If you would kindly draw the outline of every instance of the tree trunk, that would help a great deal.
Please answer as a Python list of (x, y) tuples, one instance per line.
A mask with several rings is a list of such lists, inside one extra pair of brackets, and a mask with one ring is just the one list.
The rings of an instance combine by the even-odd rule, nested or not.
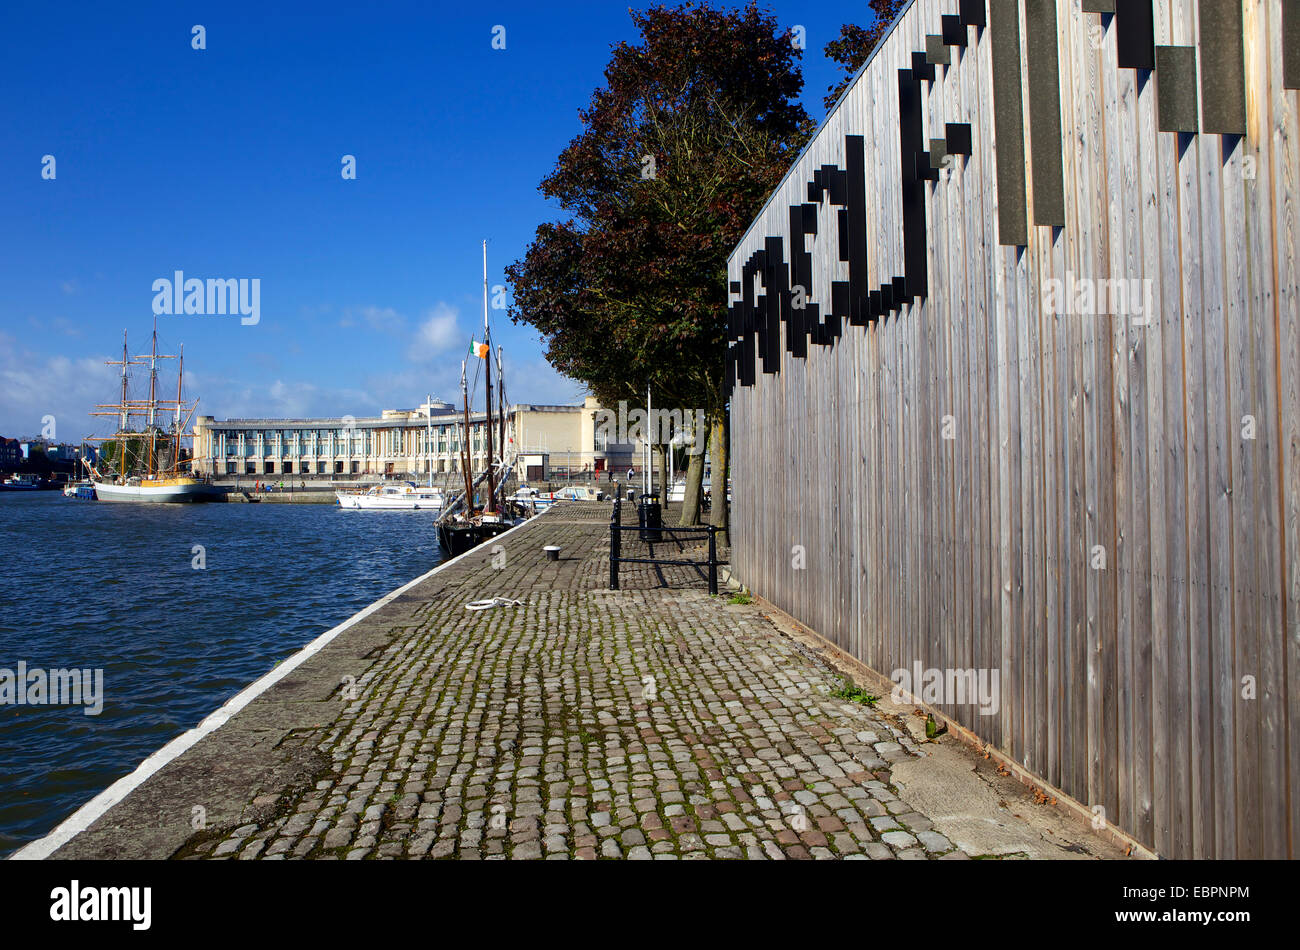
[[(705, 458), (703, 447), (692, 444), (692, 454), (688, 456), (683, 503), (679, 523), (682, 527), (701, 525), (700, 507)], [(691, 431), (695, 433), (696, 427), (692, 426)]]
[(713, 420), (711, 456), (712, 460), (711, 485), (711, 496), (712, 502), (711, 523), (720, 529), (717, 536), (718, 546), (730, 547), (729, 530), (729, 505), (727, 499), (727, 491), (729, 464), (729, 415), (725, 409)]

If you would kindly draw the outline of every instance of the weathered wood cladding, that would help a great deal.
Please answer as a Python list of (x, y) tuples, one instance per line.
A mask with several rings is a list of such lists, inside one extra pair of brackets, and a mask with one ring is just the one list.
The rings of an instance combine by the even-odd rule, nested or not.
[[(917, 0), (905, 11), (732, 254), (733, 561), (748, 586), (882, 673), (911, 668), (998, 670), (1001, 705), (989, 716), (971, 703), (935, 702), (944, 713), (1161, 854), (1173, 857), (1296, 857), (1300, 812), (1300, 409), (1300, 93), (1286, 87), (1293, 0), (1242, 0), (1234, 12), (1214, 0), (1054, 0), (1056, 95), (1027, 69), (1026, 19), (1051, 21), (1041, 4), (1002, 0)], [(1059, 142), (1049, 142), (1052, 98), (1059, 103)], [(1060, 174), (1043, 203), (1035, 175)], [(1168, 64), (1165, 71), (1121, 67), (1124, 59)], [(935, 34), (949, 46), (949, 63), (936, 62)], [(1046, 210), (1063, 211), (1063, 224), (1041, 225)], [(1019, 76), (998, 75), (1010, 50)], [(1214, 33), (1234, 22), (1241, 42)], [(957, 13), (965, 45), (953, 39)]]

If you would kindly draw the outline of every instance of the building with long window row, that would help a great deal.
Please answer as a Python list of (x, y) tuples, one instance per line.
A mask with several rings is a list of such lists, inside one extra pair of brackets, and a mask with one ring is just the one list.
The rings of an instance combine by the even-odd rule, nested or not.
[[(199, 416), (194, 423), (194, 470), (217, 478), (245, 476), (348, 477), (416, 477), (461, 471), (465, 426), (464, 412), (445, 402), (434, 400), (412, 410), (384, 410), (379, 417), (344, 417), (305, 419), (260, 418), (217, 420), (209, 416)], [(582, 406), (515, 404), (507, 407), (506, 455), (527, 457), (526, 477), (549, 477), (551, 473), (600, 472), (625, 469), (633, 458), (634, 446), (610, 443), (595, 422), (600, 405), (589, 396)], [(472, 471), (482, 471), (487, 461), (487, 421), (482, 411), (470, 415), (469, 442)], [(495, 415), (493, 421), (493, 457), (498, 454), (499, 437)]]

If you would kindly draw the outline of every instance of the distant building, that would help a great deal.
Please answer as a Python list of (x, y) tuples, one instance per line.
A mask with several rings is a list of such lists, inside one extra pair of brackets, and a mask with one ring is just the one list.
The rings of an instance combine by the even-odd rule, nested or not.
[[(428, 475), (460, 471), (464, 421), (463, 410), (437, 400), (413, 410), (384, 410), (379, 417), (349, 417), (306, 419), (217, 419), (200, 415), (194, 422), (194, 470), (218, 478), (250, 475), (331, 477), (378, 476), (422, 478)], [(507, 454), (521, 456), (525, 477), (544, 478), (554, 474), (625, 470), (634, 457), (634, 446), (610, 443), (595, 424), (600, 405), (590, 396), (582, 406), (517, 404), (507, 407)], [(481, 472), (487, 457), (485, 416), (481, 411), (470, 416), (471, 469)], [(494, 420), (494, 442), (499, 439)]]
[(0, 468), (8, 468), (20, 464), (25, 458), (22, 446), (18, 439), (0, 437)]

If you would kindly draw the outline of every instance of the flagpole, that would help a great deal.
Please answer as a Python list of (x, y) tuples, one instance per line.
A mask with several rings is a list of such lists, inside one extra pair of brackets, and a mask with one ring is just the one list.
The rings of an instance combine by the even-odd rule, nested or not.
[(485, 424), (486, 446), (487, 483), (486, 515), (495, 513), (495, 474), (493, 470), (493, 443), (491, 365), (491, 344), (488, 317), (488, 282), (486, 248), (487, 240), (482, 241), (483, 262), (483, 301), (484, 323), (484, 344), (486, 351), (481, 354), (485, 367)]

